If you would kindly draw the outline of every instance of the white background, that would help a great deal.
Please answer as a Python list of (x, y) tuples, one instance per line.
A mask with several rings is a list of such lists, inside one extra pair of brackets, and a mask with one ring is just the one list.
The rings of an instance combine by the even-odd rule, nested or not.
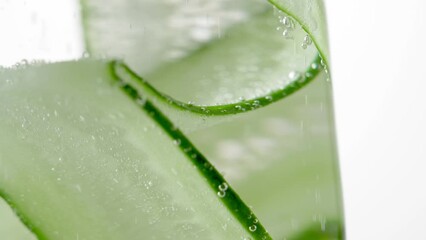
[[(326, 0), (329, 25), (333, 81), (335, 95), (336, 115), (345, 204), (347, 236), (349, 240), (398, 240), (413, 239), (426, 240), (426, 65), (426, 1), (422, 0)], [(10, 65), (30, 55), (37, 58), (57, 60), (81, 57), (82, 45), (75, 42), (75, 38), (80, 36), (78, 11), (70, 11), (76, 5), (71, 1), (40, 0), (36, 1), (0, 0), (0, 65)], [(34, 14), (34, 9), (38, 9), (43, 14)]]
[(349, 240), (385, 240), (426, 240), (426, 1), (422, 0), (326, 0), (329, 26), (331, 53), (333, 71), (337, 126), (345, 202), (347, 235)]

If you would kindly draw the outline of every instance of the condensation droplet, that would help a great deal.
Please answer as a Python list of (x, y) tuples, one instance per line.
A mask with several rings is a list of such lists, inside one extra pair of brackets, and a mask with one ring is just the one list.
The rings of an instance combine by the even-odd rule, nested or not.
[(257, 230), (257, 226), (255, 225), (251, 225), (249, 228), (249, 229), (251, 232), (255, 232)]

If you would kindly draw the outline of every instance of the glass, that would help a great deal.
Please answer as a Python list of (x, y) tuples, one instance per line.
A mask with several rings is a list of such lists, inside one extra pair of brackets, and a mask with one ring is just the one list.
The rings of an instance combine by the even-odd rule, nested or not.
[[(324, 12), (322, 1), (199, 0), (135, 1), (88, 1), (81, 1), (81, 16), (75, 12), (70, 21), (73, 26), (79, 26), (59, 48), (65, 49), (62, 55), (54, 48), (35, 46), (41, 54), (30, 54), (26, 49), (20, 58), (25, 58), (13, 67), (2, 69), (0, 75), (0, 126), (2, 130), (0, 141), (0, 194), (15, 210), (35, 236), (48, 239), (64, 238), (133, 239), (142, 235), (158, 239), (343, 239), (343, 213), (334, 128), (332, 97)], [(0, 234), (13, 238), (31, 235), (14, 217), (7, 205), (2, 202), (3, 220), (11, 224), (0, 227)], [(37, 23), (38, 15), (29, 11), (30, 18)], [(10, 37), (18, 38), (16, 32), (11, 31)], [(61, 35), (64, 29), (51, 31)], [(63, 62), (77, 57), (77, 61)]]

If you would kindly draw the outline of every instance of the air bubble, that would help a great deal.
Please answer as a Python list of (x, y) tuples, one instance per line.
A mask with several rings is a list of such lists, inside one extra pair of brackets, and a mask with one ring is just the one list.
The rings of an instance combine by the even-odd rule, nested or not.
[(293, 28), (293, 21), (288, 17), (284, 17), (281, 22), (282, 22), (285, 27), (288, 28)]
[(225, 191), (229, 188), (228, 187), (227, 183), (223, 182), (225, 183), (220, 184), (218, 187), (219, 190), (224, 192)]
[(294, 80), (293, 81), (298, 79), (299, 77), (300, 79), (301, 74), (299, 72), (295, 71), (291, 71), (288, 76), (290, 79), (290, 80)]
[(20, 64), (24, 66), (28, 65), (28, 60), (26, 59), (22, 59), (20, 62)]
[(82, 55), (82, 58), (89, 58), (90, 56), (90, 54), (88, 52), (84, 51)]
[(140, 106), (145, 106), (146, 102), (146, 100), (147, 99), (143, 98), (140, 97), (136, 99), (136, 103)]
[(174, 141), (173, 139), (173, 144), (174, 144), (178, 146), (181, 144), (181, 139), (175, 139)]
[(284, 30), (282, 34), (284, 37), (289, 38), (290, 36), (290, 32), (287, 28), (286, 30)]
[(222, 191), (218, 191), (220, 192), (217, 192), (217, 194), (220, 198), (224, 198), (226, 196), (226, 192)]
[(257, 226), (255, 225), (251, 225), (249, 228), (249, 229), (251, 232), (255, 232), (257, 230)]
[(312, 40), (310, 36), (308, 35), (307, 34), (304, 38), (304, 43), (306, 43), (306, 45), (311, 45), (312, 44)]

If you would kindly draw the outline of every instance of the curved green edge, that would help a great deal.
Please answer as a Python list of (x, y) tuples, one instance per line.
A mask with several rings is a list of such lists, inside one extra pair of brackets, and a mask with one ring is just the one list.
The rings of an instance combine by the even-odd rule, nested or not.
[(312, 40), (313, 43), (319, 53), (319, 55), (323, 62), (323, 64), (321, 64), (326, 70), (328, 65), (328, 60), (325, 53), (323, 51), (320, 47), (317, 40), (315, 36), (307, 26), (298, 16), (294, 14), (285, 7), (280, 4), (275, 1), (277, 0), (267, 0), (269, 3), (295, 20), (309, 36)]
[[(218, 106), (209, 106), (205, 108), (200, 106), (195, 106), (175, 101), (169, 97), (160, 93), (148, 83), (133, 72), (124, 64), (118, 61), (110, 61), (109, 66), (110, 74), (124, 92), (129, 97), (156, 122), (160, 125), (170, 138), (179, 142), (179, 147), (192, 163), (196, 166), (200, 173), (207, 180), (213, 191), (216, 191), (218, 186), (224, 183), (228, 184), (223, 177), (195, 147), (173, 123), (144, 96), (140, 95), (135, 88), (128, 83), (124, 82), (117, 73), (117, 67), (125, 70), (132, 75), (134, 79), (143, 86), (146, 93), (156, 96), (178, 108), (187, 110), (206, 115), (220, 115), (244, 112), (243, 110), (234, 108), (241, 103)], [(268, 240), (272, 238), (247, 205), (241, 199), (233, 189), (229, 187), (224, 198), (219, 198), (233, 215), (254, 239)], [(272, 93), (270, 96), (244, 101), (242, 103), (256, 104), (258, 100), (263, 105), (257, 104), (259, 107), (264, 106), (290, 95), (310, 82), (321, 72), (320, 56), (317, 56), (310, 68), (306, 71), (305, 75), (296, 80), (283, 89)], [(16, 211), (18, 216), (25, 226), (36, 235), (39, 240), (44, 240), (48, 239), (41, 229), (35, 228), (28, 219), (14, 204), (12, 199), (4, 192), (0, 190), (0, 197), (4, 198), (9, 205)], [(249, 228), (255, 224), (256, 230), (250, 232)], [(247, 111), (257, 109), (250, 107)], [(206, 110), (212, 111), (206, 114)]]
[[(172, 139), (179, 142), (179, 148), (196, 167), (202, 176), (207, 180), (213, 191), (217, 191), (218, 186), (225, 183), (228, 185), (225, 196), (220, 199), (232, 214), (242, 225), (253, 238), (265, 240), (272, 239), (269, 234), (250, 209), (241, 199), (238, 195), (229, 185), (217, 169), (215, 169), (203, 155), (200, 151), (196, 149), (189, 139), (185, 137), (183, 133), (158, 109), (148, 100), (141, 102), (140, 101), (143, 97), (130, 84), (126, 83), (116, 74), (115, 69), (117, 62), (113, 60), (110, 64), (110, 72), (114, 80), (116, 80), (120, 87), (129, 98), (131, 99), (157, 123), (168, 135)], [(250, 231), (249, 228), (255, 226), (256, 226), (256, 231)], [(156, 90), (151, 87), (154, 91)]]
[[(296, 79), (284, 88), (271, 92), (269, 95), (248, 100), (241, 101), (236, 103), (212, 106), (200, 106), (184, 103), (160, 92), (129, 68), (127, 65), (120, 61), (112, 61), (110, 64), (111, 74), (120, 84), (121, 89), (159, 124), (173, 140), (179, 139), (180, 143), (179, 147), (188, 158), (206, 178), (213, 190), (216, 190), (217, 186), (226, 182), (223, 177), (193, 145), (182, 133), (179, 129), (176, 129), (172, 122), (149, 101), (145, 100), (141, 106), (140, 100), (145, 98), (139, 95), (137, 91), (130, 85), (123, 82), (116, 73), (117, 68), (124, 70), (138, 83), (143, 87), (147, 94), (154, 96), (176, 108), (207, 116), (216, 116), (240, 113), (254, 110), (261, 107), (265, 106), (284, 98), (292, 94), (314, 80), (322, 70), (327, 70), (328, 61), (318, 44), (315, 37), (299, 18), (273, 0), (267, 0), (271, 4), (297, 21), (305, 32), (310, 36), (319, 54), (315, 58), (308, 69)], [(256, 239), (268, 240), (272, 238), (266, 230), (260, 223), (250, 209), (230, 186), (226, 192), (226, 196), (221, 199), (224, 204), (246, 229), (253, 225), (257, 227), (256, 231), (246, 231)], [(41, 230), (34, 227), (25, 215), (18, 210), (14, 205), (12, 200), (4, 192), (0, 190), (0, 197), (4, 199), (17, 213), (18, 217), (27, 228), (36, 235), (39, 240), (43, 240), (47, 239)], [(87, 30), (86, 15), (87, 8), (84, 0), (81, 0), (82, 26)], [(90, 45), (86, 36), (84, 39), (86, 50), (90, 50)], [(300, 236), (304, 236), (305, 231), (303, 231)]]
[[(267, 0), (272, 6), (278, 9), (294, 19), (310, 37), (318, 53), (309, 67), (305, 72), (300, 74), (300, 77), (296, 79), (282, 89), (276, 90), (267, 95), (247, 100), (240, 101), (236, 103), (215, 105), (211, 106), (195, 105), (182, 102), (158, 91), (151, 84), (141, 77), (127, 65), (122, 61), (115, 61), (116, 71), (124, 70), (131, 78), (139, 84), (148, 96), (153, 96), (165, 103), (178, 109), (187, 111), (205, 116), (220, 116), (233, 114), (251, 111), (270, 104), (286, 97), (294, 93), (315, 79), (322, 70), (328, 74), (328, 61), (325, 54), (320, 47), (315, 37), (303, 21), (285, 7), (273, 0)], [(80, 0), (82, 21), (84, 32), (88, 32), (87, 16), (89, 11), (85, 0)], [(90, 42), (86, 33), (84, 35), (84, 41), (87, 53), (91, 52)], [(125, 76), (120, 76), (124, 79), (125, 79)]]
[(87, 21), (88, 17), (87, 16), (89, 11), (88, 9), (88, 5), (85, 0), (81, 0), (79, 1), (80, 5), (80, 11), (81, 21), (83, 32), (83, 41), (85, 52), (86, 53), (90, 53), (92, 52), (92, 48), (87, 34), (84, 34), (88, 32), (88, 25)]
[[(190, 113), (200, 114), (204, 116), (217, 116), (241, 113), (251, 111), (265, 106), (289, 96), (308, 84), (313, 81), (324, 68), (321, 56), (318, 54), (307, 70), (299, 75), (299, 77), (281, 89), (276, 90), (265, 96), (254, 98), (249, 100), (245, 100), (235, 103), (210, 106), (188, 104), (175, 99), (168, 95), (162, 93), (155, 88), (148, 82), (137, 74), (124, 63), (121, 61), (113, 61), (112, 64), (116, 75), (121, 77), (122, 80), (126, 80), (129, 82), (136, 82), (142, 89), (147, 96), (143, 96), (144, 99), (153, 97), (177, 109), (192, 112)], [(126, 76), (130, 76), (128, 80)]]
[(25, 227), (29, 230), (36, 236), (38, 240), (48, 240), (48, 239), (41, 229), (37, 228), (31, 224), (30, 218), (27, 217), (23, 212), (24, 211), (19, 211), (19, 208), (15, 205), (13, 200), (6, 192), (1, 189), (0, 190), (0, 198), (4, 199), (7, 204), (8, 204)]

